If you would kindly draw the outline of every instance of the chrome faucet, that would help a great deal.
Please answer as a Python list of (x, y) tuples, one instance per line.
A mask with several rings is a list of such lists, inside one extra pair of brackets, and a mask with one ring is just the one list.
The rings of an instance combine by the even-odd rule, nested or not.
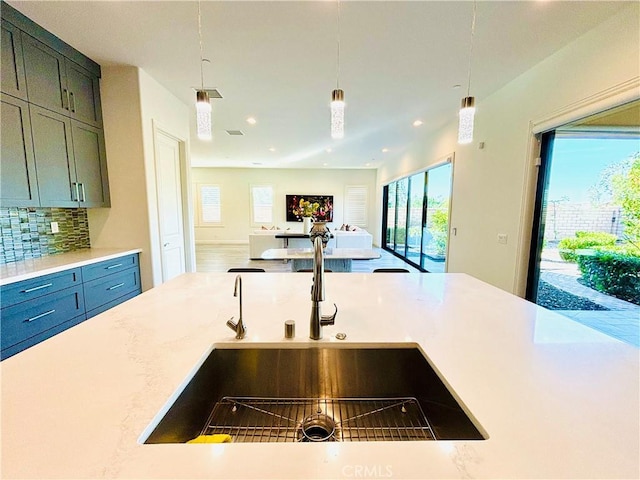
[(240, 275), (237, 275), (235, 281), (234, 292), (234, 296), (237, 297), (239, 296), (239, 319), (237, 323), (233, 321), (234, 316), (226, 322), (227, 326), (236, 332), (236, 339), (243, 339), (246, 334), (246, 328), (243, 322), (242, 313), (242, 280)]
[(323, 249), (321, 237), (317, 236), (314, 240), (314, 244), (313, 283), (311, 289), (311, 295), (312, 305), (310, 321), (310, 338), (316, 340), (322, 339), (322, 326), (334, 325), (337, 312), (337, 307), (334, 303), (335, 311), (332, 315), (321, 315), (321, 309), (320, 302), (324, 301), (325, 294), (324, 285), (324, 264)]

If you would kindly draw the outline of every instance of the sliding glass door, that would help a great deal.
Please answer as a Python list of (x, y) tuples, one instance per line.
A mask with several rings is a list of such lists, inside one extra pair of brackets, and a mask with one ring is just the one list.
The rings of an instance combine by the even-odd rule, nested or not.
[(383, 214), (383, 219), (385, 219), (384, 225), (386, 226), (385, 230), (385, 234), (383, 237), (385, 240), (384, 245), (385, 249), (394, 250), (395, 240), (395, 223), (396, 201), (396, 183), (394, 183), (385, 188), (384, 197), (385, 198), (386, 210)]
[(427, 175), (426, 216), (425, 229), (422, 239), (423, 244), (422, 253), (423, 253), (421, 266), (431, 272), (443, 273), (446, 269), (445, 265), (449, 236), (449, 210), (451, 190), (452, 164), (448, 163), (428, 171)]
[(399, 255), (404, 257), (406, 254), (406, 235), (407, 215), (408, 193), (408, 187), (409, 183), (407, 177), (395, 183), (396, 185), (396, 208), (395, 223), (394, 246), (394, 251)]
[(451, 191), (452, 166), (449, 160), (447, 163), (396, 181), (384, 187), (383, 237), (385, 249), (404, 259), (413, 266), (429, 272), (446, 272), (446, 257), (449, 235), (449, 208)]
[(420, 260), (422, 251), (422, 242), (424, 221), (423, 216), (424, 210), (425, 184), (426, 174), (423, 172), (409, 177), (409, 201), (408, 220), (406, 240), (407, 249), (405, 254), (407, 259), (416, 264), (420, 264)]

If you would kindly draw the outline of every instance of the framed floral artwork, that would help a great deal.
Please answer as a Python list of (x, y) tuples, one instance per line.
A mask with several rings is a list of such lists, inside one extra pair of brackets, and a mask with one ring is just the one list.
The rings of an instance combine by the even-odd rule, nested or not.
[(301, 222), (303, 217), (307, 216), (311, 216), (314, 221), (322, 221), (329, 222), (333, 221), (333, 195), (286, 195), (286, 221), (291, 222)]

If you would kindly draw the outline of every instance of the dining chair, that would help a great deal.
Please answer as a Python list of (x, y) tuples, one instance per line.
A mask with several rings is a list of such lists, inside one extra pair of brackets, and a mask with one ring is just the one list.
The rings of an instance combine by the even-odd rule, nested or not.
[(409, 270), (402, 268), (378, 268), (373, 270), (373, 273), (410, 273)]

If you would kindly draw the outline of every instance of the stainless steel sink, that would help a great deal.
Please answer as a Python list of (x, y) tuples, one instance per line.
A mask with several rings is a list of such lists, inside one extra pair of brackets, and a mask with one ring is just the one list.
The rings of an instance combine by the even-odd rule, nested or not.
[(392, 348), (329, 346), (297, 348), (214, 348), (159, 421), (144, 443), (183, 443), (202, 434), (230, 434), (234, 442), (356, 441), (395, 440), (481, 440), (485, 438), (453, 395), (444, 384), (417, 346), (401, 344)]

